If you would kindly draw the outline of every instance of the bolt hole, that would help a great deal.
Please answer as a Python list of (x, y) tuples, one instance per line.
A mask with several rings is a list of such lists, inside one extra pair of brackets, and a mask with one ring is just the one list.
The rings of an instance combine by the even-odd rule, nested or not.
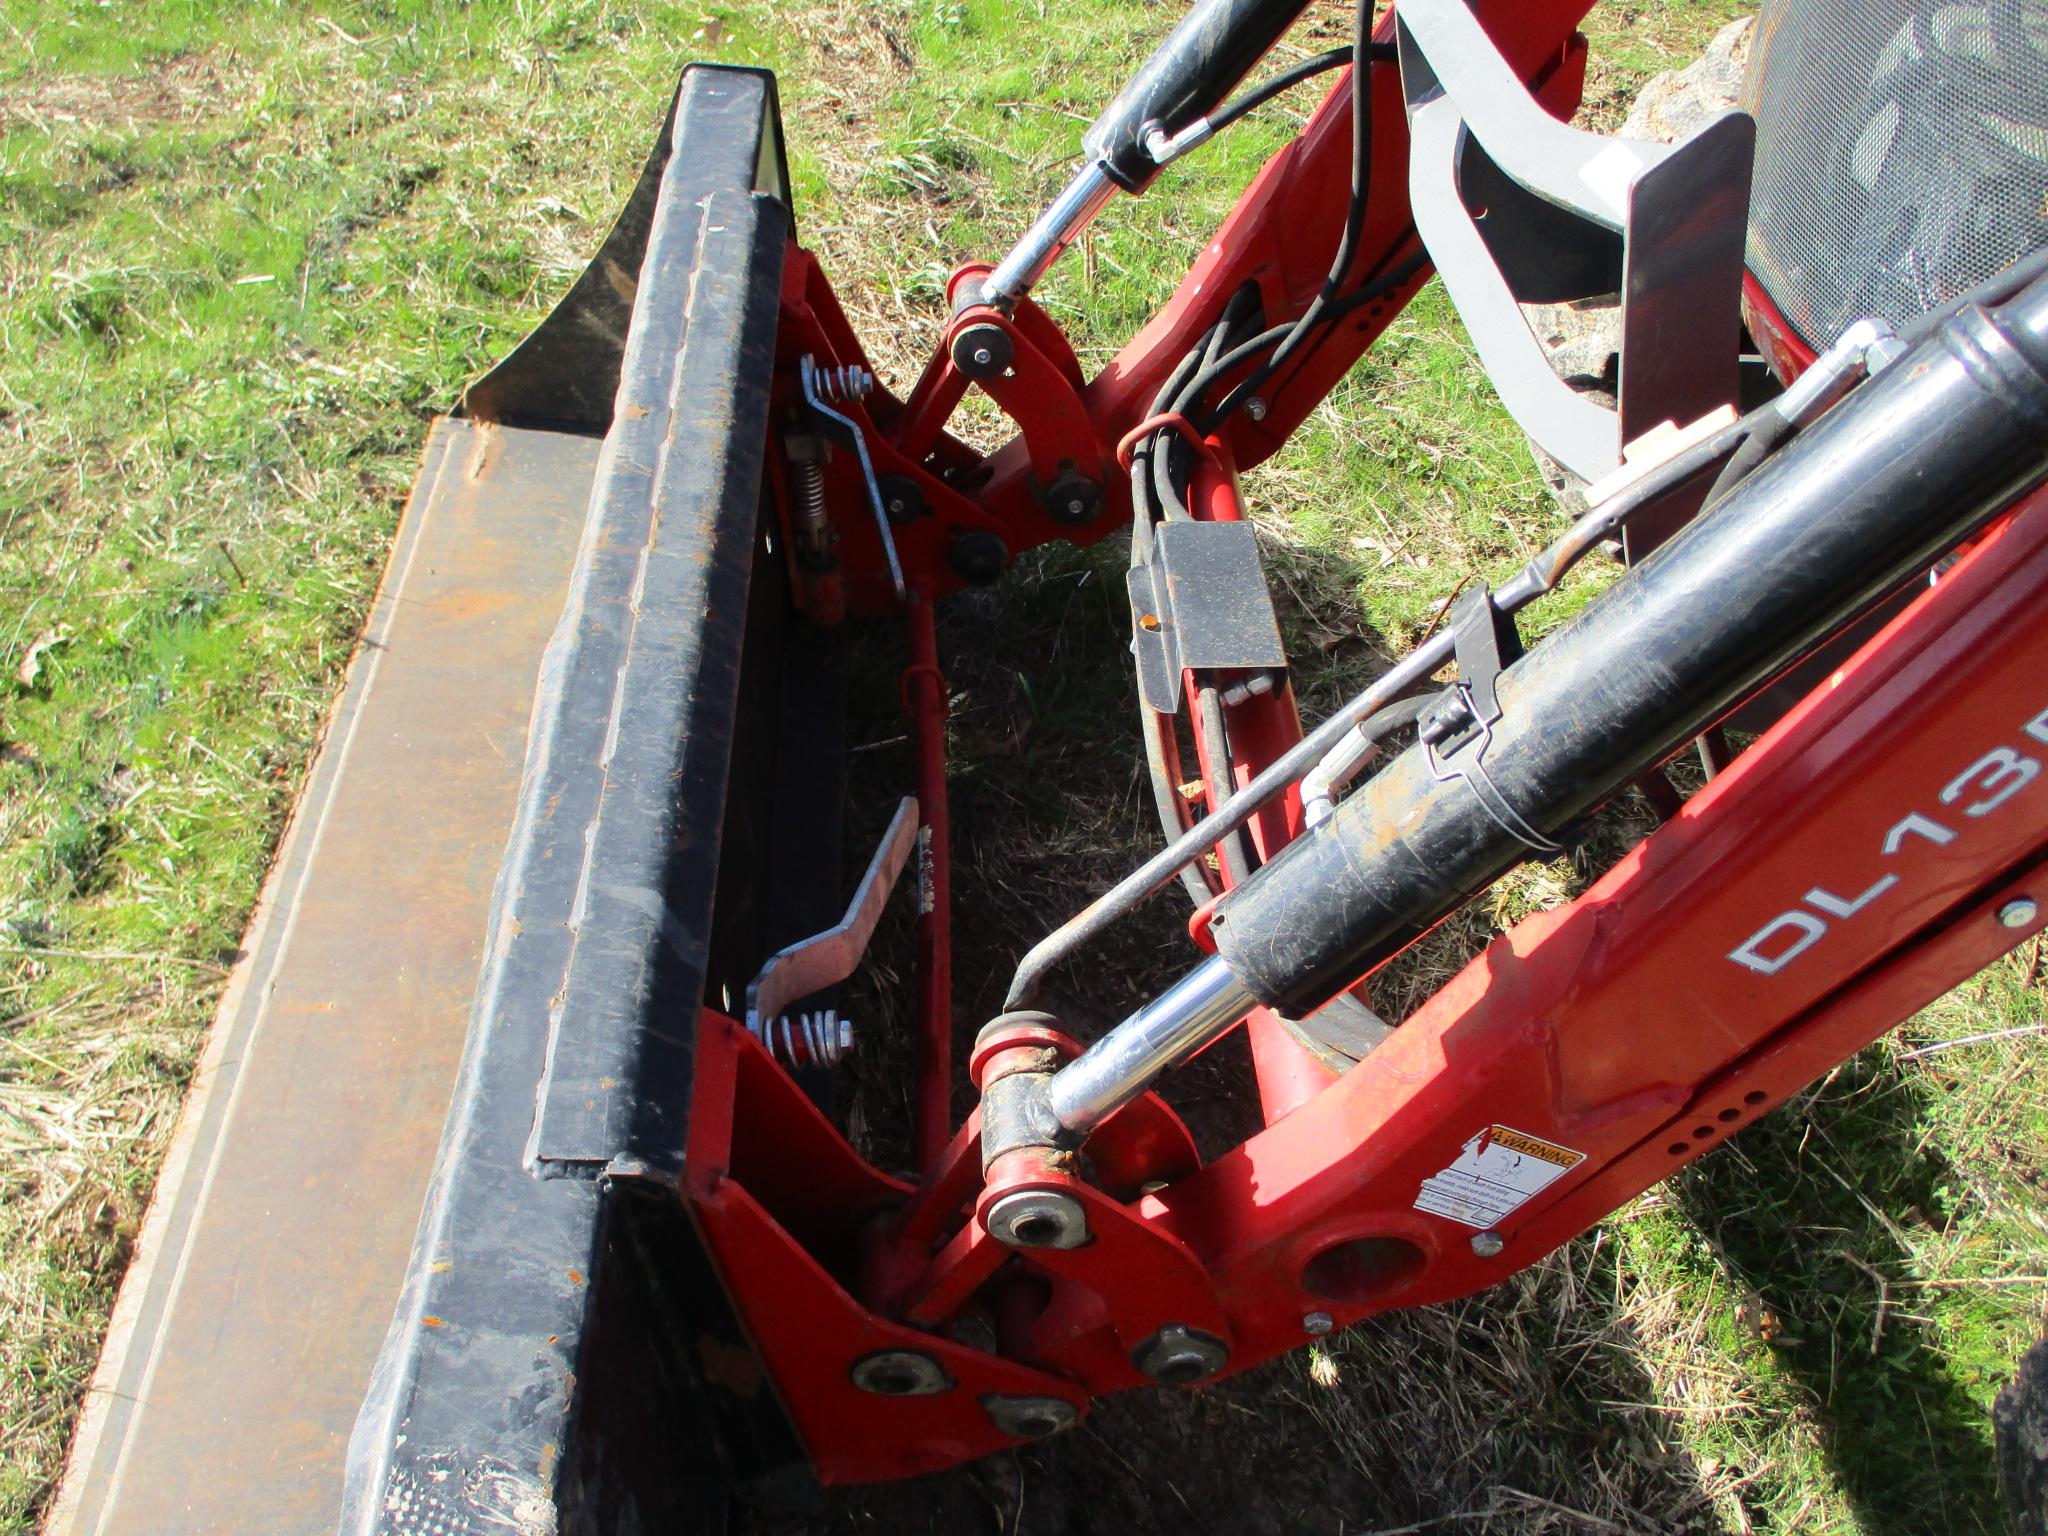
[(1427, 1258), (1416, 1244), (1395, 1237), (1368, 1237), (1335, 1243), (1318, 1252), (1301, 1271), (1302, 1289), (1322, 1300), (1350, 1303), (1366, 1302), (1402, 1289), (1420, 1275)]
[(1759, 1089), (1748, 1093), (1744, 1097), (1745, 1104), (1752, 1106), (1762, 1104), (1767, 1099), (1767, 1094)]
[(1188, 1357), (1171, 1361), (1160, 1369), (1156, 1378), (1162, 1384), (1172, 1386), (1189, 1384), (1199, 1379), (1205, 1374), (1203, 1365), (1198, 1359)]
[(917, 1383), (908, 1373), (886, 1370), (872, 1374), (871, 1381), (876, 1391), (885, 1395), (909, 1395)]
[(1741, 1118), (1741, 1110), (1732, 1107), (1721, 1111), (1716, 1118), (1723, 1123), (1731, 1123)]
[(1710, 1125), (1702, 1125), (1697, 1127), (1692, 1131), (1692, 1135), (1695, 1140), (1705, 1140), (1713, 1136), (1714, 1128)]
[(1676, 1157), (1686, 1154), (1690, 1149), (1690, 1144), (1685, 1142), (1676, 1142), (1667, 1147), (1667, 1155)]
[(1158, 615), (1150, 613), (1144, 613), (1139, 616), (1138, 622), (1140, 627), (1148, 632), (1157, 632), (1162, 626), (1162, 622)]
[(1015, 1223), (1012, 1230), (1015, 1237), (1019, 1242), (1029, 1246), (1045, 1246), (1054, 1241), (1060, 1234), (1061, 1224), (1053, 1217), (1043, 1214), (1032, 1214), (1022, 1218)]
[(1029, 1438), (1041, 1438), (1050, 1436), (1060, 1428), (1058, 1422), (1048, 1416), (1028, 1416), (1019, 1421), (1018, 1427), (1022, 1434)]

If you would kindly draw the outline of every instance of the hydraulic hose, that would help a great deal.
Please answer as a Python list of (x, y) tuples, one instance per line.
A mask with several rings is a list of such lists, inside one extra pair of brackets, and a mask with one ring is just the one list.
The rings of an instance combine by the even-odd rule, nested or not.
[(1161, 168), (1146, 139), (1157, 131), (1170, 138), (1222, 106), (1228, 94), (1272, 47), (1306, 7), (1306, 0), (1199, 0), (1084, 134), (1083, 147), (1124, 190), (1141, 193)]
[(1706, 728), (1757, 685), (2048, 476), (2048, 277), (2001, 308), (1961, 310), (1749, 475), (1719, 503), (1497, 677), (1498, 719), (1451, 750), (1411, 747), (1220, 904), (1211, 925), (1219, 953), (1251, 996), (1284, 1012), (1310, 1008), (1377, 965), (1532, 853), (1530, 830), (1546, 841)]

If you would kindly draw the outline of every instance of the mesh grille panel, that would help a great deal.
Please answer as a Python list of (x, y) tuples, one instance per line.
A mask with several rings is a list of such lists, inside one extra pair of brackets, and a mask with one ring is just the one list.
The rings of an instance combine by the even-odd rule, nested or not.
[(1810, 345), (1823, 347), (1855, 319), (1871, 314), (1899, 325), (1984, 280), (2048, 237), (2048, 0), (1977, 0), (1764, 0), (1749, 66), (1745, 96), (1759, 129), (1748, 246), (1748, 263), (1780, 310)]

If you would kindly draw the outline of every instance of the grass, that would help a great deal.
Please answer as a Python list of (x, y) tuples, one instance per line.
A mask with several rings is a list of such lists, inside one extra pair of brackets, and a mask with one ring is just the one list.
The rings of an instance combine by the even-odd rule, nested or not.
[[(382, 562), (429, 414), (523, 332), (579, 267), (629, 185), (680, 59), (708, 55), (781, 70), (802, 233), (827, 262), (886, 375), (901, 384), (921, 359), (949, 267), (998, 250), (1065, 175), (1084, 120), (1177, 11), (1114, 1), (889, 0), (632, 6), (591, 0), (301, 4), (0, 2), (0, 829), (0, 1531), (30, 1530), (46, 1497), (183, 1084)], [(2004, 961), (1718, 1153), (1505, 1287), (1461, 1304), (1385, 1318), (1207, 1394), (1113, 1401), (1082, 1435), (931, 1488), (842, 1500), (824, 1523), (935, 1528), (955, 1495), (1016, 1525), (1076, 1508), (1144, 1530), (1189, 1514), (1199, 1526), (1502, 1531), (1710, 1530), (1892, 1533), (1997, 1530), (1985, 1405), (2042, 1321), (2044, 1132), (2037, 952)], [(1438, 291), (1431, 289), (1251, 487), (1312, 712), (1372, 661), (1410, 645), (1459, 581), (1513, 562), (1560, 520)], [(1049, 551), (953, 614), (962, 944), (968, 1013), (985, 1005), (1017, 931), (1057, 919), (1154, 838), (1135, 760), (1102, 725), (1130, 719), (1116, 555)], [(1145, 201), (1115, 208), (1044, 293), (1096, 362), (1163, 298), (1243, 181), (1310, 103), (1309, 90), (1202, 150)], [(1735, 4), (1658, 0), (1599, 11), (1589, 112), (1609, 124), (1646, 74), (1690, 57)], [(1586, 873), (1561, 864), (1523, 874), (1438, 938), (1397, 985), (1420, 993), (1497, 924), (1576, 890)], [(1134, 992), (1176, 964), (1164, 902), (1118, 959)], [(1184, 1087), (1226, 1119), (1243, 1095), (1220, 1051)], [(1294, 37), (1305, 53), (1342, 38), (1344, 11), (1319, 5)], [(1118, 1446), (1142, 1442), (1186, 1453), (1136, 1470)], [(878, 1123), (891, 1088), (864, 1081)]]

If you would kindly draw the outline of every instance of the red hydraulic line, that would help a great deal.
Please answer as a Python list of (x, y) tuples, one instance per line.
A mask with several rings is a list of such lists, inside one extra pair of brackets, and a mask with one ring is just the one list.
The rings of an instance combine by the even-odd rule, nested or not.
[(933, 1168), (951, 1138), (951, 986), (949, 828), (945, 771), (946, 680), (939, 666), (933, 602), (927, 589), (913, 589), (908, 607), (911, 662), (901, 678), (902, 704), (911, 721), (915, 745), (917, 792), (921, 819), (917, 855), (919, 915), (918, 920), (919, 1060), (914, 1127), (915, 1164), (921, 1172)]

